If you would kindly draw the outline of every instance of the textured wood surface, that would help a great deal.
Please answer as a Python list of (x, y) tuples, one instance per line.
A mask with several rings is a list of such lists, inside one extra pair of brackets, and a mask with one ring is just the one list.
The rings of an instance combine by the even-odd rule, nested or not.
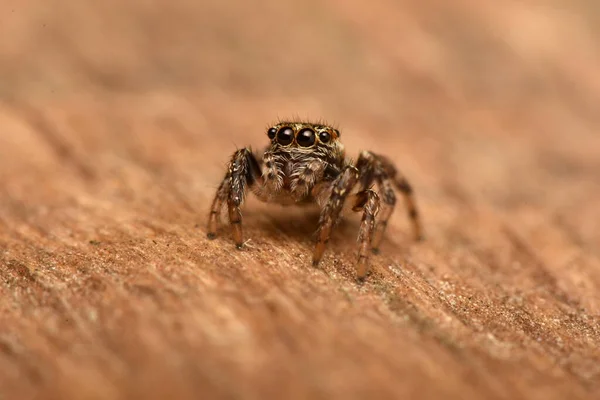
[[(600, 42), (600, 10), (594, 1), (481, 1), (245, 1), (126, 1), (8, 0), (0, 8), (0, 399), (392, 398), (593, 399), (600, 393)], [(373, 274), (363, 286), (353, 280), (358, 221), (351, 218), (337, 229), (319, 270), (310, 266), (317, 212), (266, 206), (250, 198), (243, 213), (248, 248), (237, 252), (226, 229), (216, 241), (207, 241), (205, 226), (209, 204), (231, 153), (239, 146), (261, 147), (266, 141), (265, 126), (278, 117), (322, 118), (339, 125), (350, 155), (369, 148), (392, 157), (414, 185), (428, 240), (413, 244), (402, 208), (394, 214), (381, 254), (372, 258)]]

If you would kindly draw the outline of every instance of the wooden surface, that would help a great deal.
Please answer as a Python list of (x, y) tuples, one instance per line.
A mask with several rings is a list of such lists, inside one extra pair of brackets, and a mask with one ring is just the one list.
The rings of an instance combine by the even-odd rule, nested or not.
[[(377, 398), (594, 399), (600, 392), (600, 54), (600, 11), (594, 1), (506, 1), (500, 8), (496, 2), (383, 0), (361, 1), (125, 1), (9, 0), (0, 8), (0, 400), (19, 399)], [(244, 211), (248, 248), (237, 252), (226, 229), (217, 241), (206, 240), (205, 225), (209, 204), (231, 153), (239, 146), (266, 144), (265, 127), (279, 116), (322, 118), (340, 125), (350, 155), (366, 148), (393, 158), (414, 185), (428, 240), (413, 244), (402, 208), (395, 213), (380, 255), (372, 257), (373, 274), (362, 287), (353, 280), (357, 220), (352, 218), (338, 228), (319, 271), (310, 266), (316, 212), (265, 206), (250, 198)]]

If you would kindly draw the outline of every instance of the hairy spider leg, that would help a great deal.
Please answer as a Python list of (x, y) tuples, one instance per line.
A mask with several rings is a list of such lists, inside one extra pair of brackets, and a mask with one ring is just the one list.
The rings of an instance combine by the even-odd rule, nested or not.
[(358, 240), (359, 246), (358, 257), (356, 266), (357, 276), (358, 280), (363, 280), (366, 276), (369, 270), (369, 256), (371, 249), (375, 224), (375, 218), (379, 210), (380, 204), (379, 196), (373, 190), (367, 189), (356, 194), (354, 202), (353, 211), (358, 212), (362, 211), (363, 213), (359, 230)]
[(317, 232), (317, 241), (313, 255), (313, 265), (317, 266), (322, 258), (331, 234), (332, 228), (339, 219), (340, 215), (345, 203), (349, 196), (354, 197), (353, 211), (358, 212), (362, 211), (363, 215), (358, 237), (359, 246), (357, 263), (356, 265), (357, 275), (359, 279), (364, 279), (368, 271), (368, 264), (369, 254), (375, 218), (379, 208), (379, 198), (375, 192), (371, 190), (364, 190), (354, 195), (350, 195), (353, 189), (359, 181), (359, 170), (352, 166), (347, 166), (343, 171), (330, 185), (330, 193), (327, 201), (322, 209)]
[(243, 244), (242, 216), (240, 208), (243, 202), (248, 189), (257, 184), (262, 184), (263, 180), (260, 165), (255, 156), (249, 148), (245, 148), (236, 151), (233, 155), (229, 163), (227, 172), (223, 180), (218, 189), (212, 204), (209, 218), (207, 238), (212, 239), (216, 238), (216, 234), (219, 222), (219, 216), (224, 203), (227, 202), (229, 220), (232, 230), (235, 243), (237, 248), (242, 248)]
[(423, 239), (423, 233), (422, 224), (418, 209), (416, 206), (416, 204), (412, 187), (406, 179), (405, 177), (400, 174), (395, 178), (394, 182), (399, 191), (403, 194), (408, 215), (411, 222), (413, 232), (413, 236), (416, 241), (419, 241)]
[(414, 238), (419, 241), (422, 237), (422, 229), (418, 211), (416, 205), (412, 188), (406, 179), (394, 166), (387, 158), (368, 151), (363, 151), (360, 155), (356, 165), (360, 172), (361, 178), (361, 184), (364, 189), (370, 187), (373, 183), (377, 183), (382, 201), (381, 212), (376, 226), (372, 244), (372, 251), (378, 254), (380, 244), (383, 239), (389, 220), (394, 210), (397, 201), (394, 186), (401, 192), (404, 197), (413, 232)]

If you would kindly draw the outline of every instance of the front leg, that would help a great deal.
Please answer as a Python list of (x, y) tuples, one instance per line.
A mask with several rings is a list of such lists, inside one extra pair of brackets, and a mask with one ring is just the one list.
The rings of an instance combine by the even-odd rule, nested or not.
[(352, 166), (347, 166), (344, 170), (333, 182), (331, 182), (329, 195), (322, 209), (317, 232), (317, 241), (313, 255), (313, 266), (318, 266), (330, 237), (333, 226), (338, 220), (340, 213), (343, 208), (346, 199), (358, 181), (359, 173), (357, 169)]
[(379, 210), (380, 198), (373, 190), (364, 190), (354, 195), (349, 196), (359, 180), (359, 172), (355, 167), (349, 166), (332, 182), (328, 198), (322, 210), (317, 233), (317, 241), (313, 256), (313, 265), (317, 266), (321, 259), (331, 234), (332, 228), (339, 218), (345, 203), (350, 196), (352, 200), (352, 211), (363, 213), (358, 236), (359, 247), (356, 268), (358, 280), (362, 280), (366, 277), (369, 267), (369, 257), (376, 216)]
[(260, 165), (257, 159), (249, 148), (245, 148), (239, 150), (234, 153), (228, 167), (228, 171), (218, 189), (212, 204), (208, 224), (208, 232), (207, 236), (210, 240), (215, 238), (219, 220), (219, 216), (225, 202), (227, 202), (229, 219), (236, 247), (241, 248), (243, 244), (242, 217), (240, 206), (241, 206), (248, 189), (256, 184), (262, 184), (262, 177)]
[(369, 257), (374, 236), (375, 220), (380, 208), (380, 200), (378, 195), (372, 190), (363, 190), (355, 195), (353, 207), (353, 211), (363, 213), (358, 237), (359, 249), (356, 267), (357, 275), (358, 280), (364, 280), (369, 270)]

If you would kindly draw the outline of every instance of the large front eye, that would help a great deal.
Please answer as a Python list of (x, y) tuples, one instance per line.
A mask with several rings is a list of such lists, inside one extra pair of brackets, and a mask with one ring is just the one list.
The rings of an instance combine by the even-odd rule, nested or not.
[(326, 131), (323, 131), (319, 133), (319, 140), (323, 143), (327, 143), (330, 141), (331, 137), (330, 133)]
[(293, 141), (294, 137), (294, 132), (292, 128), (288, 127), (281, 127), (277, 135), (277, 140), (279, 144), (285, 146), (289, 145)]
[(267, 133), (269, 138), (272, 139), (274, 139), (277, 133), (277, 129), (275, 128), (270, 128)]
[(315, 142), (316, 136), (315, 138), (315, 134), (313, 130), (307, 128), (299, 132), (296, 138), (297, 143), (301, 146), (304, 147), (308, 147), (312, 146)]

